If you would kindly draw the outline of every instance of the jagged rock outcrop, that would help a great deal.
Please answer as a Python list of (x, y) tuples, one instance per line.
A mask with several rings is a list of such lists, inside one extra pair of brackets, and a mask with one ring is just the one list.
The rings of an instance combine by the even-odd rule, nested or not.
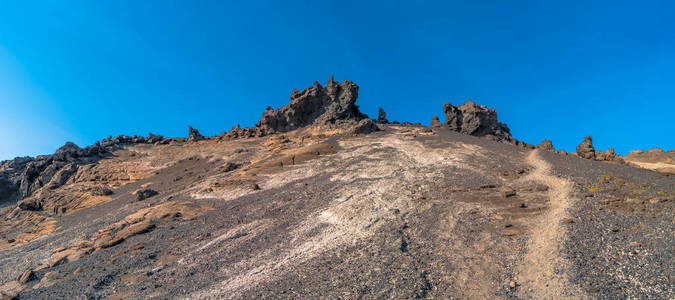
[(386, 117), (386, 112), (382, 109), (384, 108), (379, 108), (377, 123), (386, 124), (390, 123), (389, 122)]
[(440, 120), (438, 116), (433, 116), (431, 120), (431, 123), (429, 127), (442, 127), (442, 122), (441, 124)]
[(556, 152), (551, 140), (543, 140), (540, 144), (535, 147), (538, 149), (539, 149), (552, 152)]
[(445, 126), (451, 130), (475, 136), (488, 137), (497, 141), (515, 143), (515, 139), (511, 136), (510, 131), (506, 124), (498, 122), (496, 109), (489, 109), (484, 106), (479, 106), (470, 100), (459, 106), (454, 106), (448, 102), (443, 105), (443, 110), (446, 117)]
[(204, 140), (205, 138), (204, 136), (200, 134), (200, 132), (196, 129), (190, 126), (188, 127), (189, 133), (188, 141), (190, 141), (192, 142)]
[[(65, 184), (71, 176), (77, 172), (79, 166), (94, 163), (103, 158), (108, 156), (123, 145), (145, 143), (167, 143), (175, 139), (166, 139), (160, 135), (150, 133), (148, 137), (120, 135), (116, 137), (111, 136), (85, 148), (81, 148), (72, 142), (68, 142), (50, 155), (43, 155), (35, 157), (18, 157), (14, 159), (0, 162), (0, 202), (17, 201), (28, 198), (41, 188), (55, 189)], [(22, 206), (32, 209), (40, 209), (39, 205), (33, 203)]]
[(30, 196), (39, 189), (43, 187), (54, 189), (64, 184), (77, 170), (77, 166), (93, 162), (110, 152), (99, 143), (85, 148), (81, 148), (71, 142), (67, 142), (66, 144), (57, 150), (54, 154), (39, 156), (35, 158), (25, 157), (3, 162), (0, 166), (0, 201), (13, 200), (20, 200)]
[(615, 152), (614, 148), (610, 148), (604, 151), (596, 151), (595, 154), (595, 160), (602, 161), (615, 161), (619, 159), (619, 158)]
[(367, 118), (366, 114), (361, 113), (355, 103), (358, 96), (358, 86), (351, 81), (346, 80), (339, 84), (331, 76), (325, 87), (315, 81), (313, 86), (307, 88), (300, 92), (294, 89), (291, 95), (289, 104), (278, 109), (267, 107), (260, 120), (254, 127), (242, 128), (238, 125), (232, 128), (224, 137), (230, 138), (261, 136), (279, 132), (285, 132), (311, 125), (319, 125), (336, 124), (353, 126), (357, 122)]
[(162, 141), (163, 139), (164, 141), (164, 137), (160, 135), (156, 135), (151, 133), (149, 133), (147, 139), (147, 143), (157, 143)]
[(610, 148), (604, 151), (597, 150), (593, 147), (592, 140), (592, 136), (586, 136), (582, 143), (576, 147), (576, 155), (582, 158), (594, 160), (599, 161), (610, 161), (620, 163), (624, 162), (622, 157), (616, 154), (614, 148)]
[(590, 136), (586, 136), (582, 143), (577, 146), (576, 148), (576, 152), (579, 157), (587, 159), (595, 159), (595, 150), (592, 143), (592, 137)]

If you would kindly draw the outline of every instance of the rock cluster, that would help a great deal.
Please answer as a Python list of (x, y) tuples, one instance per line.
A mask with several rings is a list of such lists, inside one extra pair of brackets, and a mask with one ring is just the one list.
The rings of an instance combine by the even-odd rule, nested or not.
[(506, 124), (498, 122), (496, 109), (489, 109), (484, 106), (479, 106), (470, 100), (459, 106), (454, 106), (448, 102), (443, 105), (443, 110), (446, 117), (445, 126), (451, 130), (465, 134), (476, 136), (487, 137), (497, 141), (503, 142), (516, 143), (515, 139), (511, 136), (510, 131)]
[(592, 143), (592, 137), (590, 136), (586, 136), (582, 143), (577, 146), (576, 148), (576, 152), (579, 157), (587, 159), (594, 159), (595, 157), (595, 150)]
[(232, 128), (229, 132), (221, 134), (222, 138), (258, 137), (280, 132), (285, 132), (311, 125), (319, 125), (334, 124), (354, 126), (357, 122), (368, 118), (365, 114), (361, 113), (355, 103), (358, 96), (359, 87), (351, 81), (346, 80), (341, 83), (335, 82), (331, 76), (325, 87), (317, 82), (312, 86), (300, 91), (293, 89), (289, 104), (277, 109), (267, 107), (260, 120), (254, 127), (242, 128), (238, 125)]
[(94, 163), (103, 158), (108, 156), (122, 145), (126, 144), (149, 143), (167, 143), (174, 139), (166, 139), (159, 135), (150, 134), (146, 137), (121, 135), (116, 137), (110, 137), (85, 148), (81, 148), (72, 142), (68, 142), (51, 155), (45, 155), (34, 157), (19, 157), (12, 160), (0, 162), (0, 202), (25, 200), (22, 205), (23, 209), (38, 210), (42, 207), (38, 199), (26, 199), (42, 188), (55, 189), (65, 184), (71, 176), (77, 172), (79, 166)]
[(623, 162), (622, 158), (616, 154), (614, 149), (610, 148), (605, 151), (600, 151), (595, 149), (592, 143), (592, 136), (586, 136), (582, 143), (576, 147), (576, 155), (582, 158), (600, 161), (610, 161)]
[(538, 149), (552, 152), (556, 152), (551, 140), (543, 140), (540, 144), (535, 147)]

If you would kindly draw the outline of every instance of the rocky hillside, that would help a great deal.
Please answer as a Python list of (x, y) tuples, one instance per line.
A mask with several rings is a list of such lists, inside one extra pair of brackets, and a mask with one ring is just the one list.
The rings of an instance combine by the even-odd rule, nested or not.
[(671, 175), (633, 167), (631, 153), (625, 161), (611, 150), (597, 151), (588, 136), (572, 155), (555, 149), (552, 140), (534, 146), (515, 139), (506, 125), (498, 122), (496, 110), (468, 102), (458, 106), (444, 105), (445, 122), (434, 116), (430, 126), (388, 121), (383, 108), (375, 121), (360, 112), (356, 103), (359, 87), (351, 81), (336, 82), (331, 78), (325, 86), (318, 83), (300, 92), (293, 90), (289, 104), (278, 109), (268, 108), (254, 127), (238, 127), (209, 138), (190, 126), (187, 138), (123, 136), (107, 138), (85, 149), (69, 143), (52, 155), (1, 162), (0, 169), (0, 294), (3, 298), (36, 299), (159, 299), (342, 298), (575, 299), (674, 298), (675, 222), (675, 179)]
[(639, 167), (657, 171), (666, 173), (675, 174), (675, 150), (664, 151), (658, 148), (654, 148), (646, 151), (638, 150), (630, 152), (625, 158), (626, 162), (632, 165)]

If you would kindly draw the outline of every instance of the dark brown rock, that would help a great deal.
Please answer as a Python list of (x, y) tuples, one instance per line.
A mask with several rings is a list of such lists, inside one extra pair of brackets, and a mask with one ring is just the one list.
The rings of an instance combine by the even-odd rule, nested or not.
[(511, 136), (509, 128), (505, 124), (498, 122), (496, 109), (489, 109), (484, 106), (480, 106), (476, 104), (470, 100), (464, 103), (460, 106), (454, 106), (448, 102), (443, 105), (443, 110), (446, 117), (445, 126), (451, 130), (470, 135), (493, 138), (493, 140), (507, 142), (516, 143), (515, 139)]
[(200, 134), (198, 130), (190, 126), (189, 127), (189, 134), (188, 141), (192, 141), (192, 142), (196, 141), (200, 141), (205, 139), (205, 137), (204, 136)]
[(112, 195), (113, 193), (113, 191), (107, 188), (103, 187), (95, 187), (90, 191), (91, 195), (96, 196), (105, 196)]
[(377, 131), (381, 130), (380, 129), (371, 119), (364, 119), (360, 121), (351, 129), (352, 133), (357, 134), (366, 134), (371, 133)]
[(334, 124), (344, 120), (359, 121), (367, 118), (366, 114), (361, 113), (355, 103), (358, 96), (359, 87), (352, 82), (346, 80), (339, 84), (330, 77), (325, 87), (321, 86), (318, 82), (302, 91), (293, 90), (289, 104), (276, 110), (268, 107), (261, 117), (260, 121), (252, 128), (243, 128), (236, 126), (226, 135), (231, 138), (242, 137), (262, 136), (279, 132), (285, 132), (315, 124), (323, 125), (328, 124)]
[(431, 120), (430, 128), (431, 127), (442, 127), (442, 122), (441, 124), (440, 120), (438, 116), (433, 116)]
[(42, 204), (38, 199), (34, 198), (27, 198), (18, 202), (18, 207), (23, 210), (32, 211), (39, 211), (43, 208)]
[(228, 162), (223, 165), (224, 166), (219, 167), (219, 171), (224, 172), (230, 172), (240, 167), (239, 165), (231, 162)]
[(588, 137), (585, 137), (584, 141), (576, 147), (576, 152), (579, 157), (589, 159), (595, 159), (595, 150), (592, 143), (592, 137), (590, 136), (586, 136)]
[(540, 144), (535, 147), (538, 149), (553, 152), (555, 152), (556, 151), (553, 145), (551, 140), (543, 140)]
[(138, 201), (141, 201), (154, 196), (158, 194), (158, 192), (154, 190), (150, 189), (142, 189), (144, 190), (140, 190), (135, 193), (136, 196)]
[(386, 124), (390, 123), (389, 122), (386, 118), (386, 112), (381, 108), (379, 108), (377, 123)]

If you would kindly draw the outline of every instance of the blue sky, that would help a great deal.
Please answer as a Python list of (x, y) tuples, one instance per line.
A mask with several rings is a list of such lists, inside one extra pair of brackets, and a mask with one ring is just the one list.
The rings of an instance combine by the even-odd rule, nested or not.
[(168, 136), (186, 136), (188, 124), (199, 129), (203, 134), (214, 135), (237, 124), (252, 126), (267, 106), (279, 107), (286, 104), (292, 88), (302, 89), (316, 80), (325, 82), (331, 74), (338, 80), (351, 79), (361, 86), (358, 103), (364, 113), (376, 118), (378, 106), (384, 108), (390, 120), (428, 123), (433, 115), (442, 117), (442, 102), (461, 103), (468, 98), (498, 110), (499, 120), (508, 124), (515, 137), (533, 144), (551, 138), (555, 146), (571, 151), (587, 135), (593, 135), (596, 148), (615, 147), (618, 153), (656, 147), (675, 149), (675, 1), (618, 1), (341, 1), (3, 1), (0, 5), (0, 159), (51, 153), (68, 140), (84, 146), (111, 135), (156, 133)]

